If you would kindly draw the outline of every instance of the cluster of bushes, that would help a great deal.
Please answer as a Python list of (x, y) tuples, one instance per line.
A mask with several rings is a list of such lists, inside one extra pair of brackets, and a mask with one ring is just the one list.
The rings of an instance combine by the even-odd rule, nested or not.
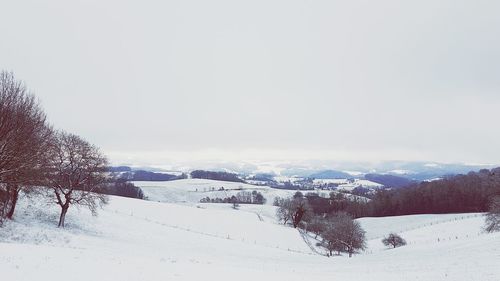
[(98, 148), (76, 135), (61, 131), (54, 130), (46, 120), (46, 116), (33, 94), (28, 91), (23, 83), (16, 80), (12, 73), (0, 72), (0, 224), (6, 219), (12, 219), (20, 192), (36, 192), (53, 199), (49, 200), (60, 206), (61, 210), (58, 226), (64, 227), (66, 213), (71, 205), (79, 205), (87, 207), (95, 214), (98, 208), (107, 202), (107, 197), (102, 193), (107, 173), (107, 158), (101, 154)]
[(347, 253), (350, 258), (353, 254), (366, 248), (366, 243), (365, 232), (357, 221), (354, 220), (352, 216), (344, 212), (336, 212), (329, 215), (316, 216), (309, 202), (311, 197), (304, 196), (299, 191), (291, 198), (284, 199), (277, 197), (273, 203), (277, 208), (276, 214), (279, 220), (285, 224), (290, 223), (293, 227), (302, 229), (313, 233), (317, 236), (321, 236), (321, 241), (318, 245), (322, 246), (328, 250), (330, 257), (334, 252), (341, 253)]
[(306, 193), (305, 196), (307, 199), (312, 211), (316, 215), (324, 215), (333, 214), (339, 212), (345, 212), (356, 218), (363, 216), (366, 214), (368, 207), (366, 198), (357, 196), (350, 194), (338, 192), (330, 192), (329, 197), (325, 198), (320, 196), (316, 193)]
[(238, 192), (237, 194), (230, 197), (220, 198), (214, 198), (206, 197), (201, 199), (199, 203), (222, 203), (245, 204), (265, 204), (266, 200), (264, 196), (259, 192), (255, 190), (251, 192), (243, 191)]
[[(315, 213), (310, 200), (317, 197), (307, 193), (305, 196), (299, 191), (291, 198), (286, 199), (277, 197), (273, 203), (277, 208), (276, 213), (278, 220), (285, 224), (291, 224), (292, 226), (314, 234), (316, 239), (321, 240), (316, 246), (323, 246), (328, 252), (328, 256), (332, 256), (335, 252), (338, 255), (345, 252), (350, 257), (354, 254), (365, 249), (366, 245), (365, 231), (361, 227), (360, 223), (354, 220), (353, 216), (346, 212), (337, 210), (319, 215)], [(397, 234), (391, 233), (382, 240), (383, 244), (394, 248), (406, 245), (406, 241)], [(332, 192), (331, 197), (335, 196)], [(500, 222), (497, 226), (500, 227)]]
[(244, 182), (237, 174), (224, 172), (209, 171), (201, 170), (195, 170), (190, 173), (192, 178), (203, 179), (207, 179), (224, 181), (237, 182)]
[(326, 190), (330, 190), (337, 189), (340, 184), (338, 183), (319, 183), (321, 184), (316, 184), (316, 188)]

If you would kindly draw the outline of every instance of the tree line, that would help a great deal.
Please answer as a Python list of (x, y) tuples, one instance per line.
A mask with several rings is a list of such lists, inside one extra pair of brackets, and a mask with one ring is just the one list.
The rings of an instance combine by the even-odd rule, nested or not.
[(375, 216), (403, 215), (418, 214), (429, 214), (479, 212), (487, 212), (491, 202), (495, 196), (500, 196), (500, 168), (496, 168), (491, 170), (484, 169), (477, 172), (470, 172), (465, 175), (457, 175), (434, 181), (415, 184), (405, 188), (394, 190), (382, 190), (376, 193), (370, 202), (369, 202), (366, 215)]
[(142, 190), (142, 189), (127, 181), (123, 179), (120, 179), (104, 184), (102, 192), (106, 194), (139, 199), (144, 199), (146, 198)]
[(117, 181), (121, 180), (130, 181), (169, 181), (181, 179), (187, 179), (187, 174), (183, 173), (179, 175), (172, 174), (160, 172), (154, 172), (143, 170), (134, 170), (127, 166), (120, 166), (116, 167), (109, 167), (109, 170), (113, 177), (117, 179)]
[(372, 194), (357, 192), (367, 198), (336, 192), (332, 192), (328, 198), (321, 197), (316, 193), (306, 193), (309, 205), (314, 213), (318, 215), (325, 215), (340, 212), (346, 212), (355, 218), (366, 217), (396, 216), (401, 215), (424, 214), (462, 213), (473, 212), (487, 212), (494, 197), (500, 195), (500, 167), (490, 170), (484, 169), (477, 172), (471, 172), (465, 175), (456, 175), (433, 181), (416, 183), (403, 188), (393, 189), (381, 189)]
[(20, 192), (37, 193), (51, 198), (61, 209), (58, 226), (64, 228), (67, 211), (73, 205), (86, 206), (94, 215), (100, 206), (108, 202), (108, 197), (103, 193), (106, 180), (108, 161), (98, 148), (77, 135), (60, 130), (55, 130), (48, 122), (45, 114), (38, 101), (32, 93), (28, 91), (24, 83), (15, 79), (14, 74), (3, 71), (0, 75), (0, 224), (6, 219), (12, 219), (16, 207)]
[(236, 194), (229, 197), (219, 198), (220, 197), (213, 198), (207, 197), (200, 199), (200, 203), (221, 203), (244, 204), (266, 204), (266, 198), (259, 192), (255, 190), (251, 192), (245, 191), (241, 191)]
[(190, 174), (192, 178), (201, 179), (207, 179), (223, 181), (238, 182), (243, 182), (245, 181), (241, 179), (238, 174), (231, 173), (225, 172), (211, 171), (199, 170), (195, 170), (190, 173)]

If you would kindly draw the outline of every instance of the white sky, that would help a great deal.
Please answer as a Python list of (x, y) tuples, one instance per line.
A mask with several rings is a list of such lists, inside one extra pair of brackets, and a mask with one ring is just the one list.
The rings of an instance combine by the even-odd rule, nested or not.
[(39, 96), (54, 126), (79, 134), (101, 147), (114, 163), (160, 164), (168, 161), (326, 159), (370, 161), (383, 160), (419, 160), (499, 163), (500, 153), (500, 1), (336, 1), (332, 0), (174, 1), (20, 1), (0, 0), (0, 68), (14, 71)]

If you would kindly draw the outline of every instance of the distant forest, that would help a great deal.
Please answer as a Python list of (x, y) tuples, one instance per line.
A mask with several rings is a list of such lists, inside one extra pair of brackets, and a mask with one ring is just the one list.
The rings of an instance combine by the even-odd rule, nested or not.
[(375, 174), (371, 173), (373, 174), (367, 174), (363, 177), (367, 180), (384, 185), (386, 187), (396, 188), (403, 187), (407, 186), (415, 182), (411, 180), (404, 177), (382, 174)]
[(131, 179), (128, 180), (135, 181), (168, 181), (187, 178), (186, 174), (178, 175), (171, 174), (165, 173), (161, 173), (145, 171), (141, 170), (136, 170), (133, 174)]
[(307, 193), (308, 202), (316, 214), (325, 214), (345, 211), (356, 217), (409, 215), (414, 214), (431, 214), (477, 212), (487, 212), (489, 204), (493, 197), (500, 194), (500, 167), (490, 170), (481, 170), (477, 172), (471, 172), (466, 175), (459, 175), (447, 177), (443, 179), (429, 182), (414, 183), (404, 188), (390, 189), (382, 189), (373, 194), (369, 201), (339, 193), (331, 193), (329, 198), (323, 198), (313, 193)]
[(130, 167), (126, 166), (119, 166), (117, 167), (108, 167), (109, 172), (116, 175), (114, 177), (119, 180), (136, 181), (169, 181), (173, 180), (184, 179), (188, 177), (184, 173), (180, 175), (158, 172), (154, 172), (142, 170), (134, 170)]
[(219, 172), (200, 170), (196, 170), (191, 172), (191, 176), (192, 178), (203, 179), (207, 179), (224, 181), (237, 182), (244, 182), (237, 174), (225, 172)]
[(488, 210), (488, 206), (492, 198), (496, 195), (500, 195), (500, 168), (496, 168), (491, 170), (484, 169), (477, 172), (471, 172), (466, 175), (460, 175), (452, 176), (439, 180), (428, 182), (422, 182), (417, 184), (413, 184), (405, 188), (394, 190), (384, 190), (376, 193), (374, 197), (370, 202), (371, 213), (375, 216), (397, 215), (437, 213), (484, 212)]

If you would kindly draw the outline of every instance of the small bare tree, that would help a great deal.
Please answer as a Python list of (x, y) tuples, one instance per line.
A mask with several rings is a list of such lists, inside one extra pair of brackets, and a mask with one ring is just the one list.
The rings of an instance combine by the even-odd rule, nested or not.
[(275, 201), (278, 207), (276, 210), (276, 215), (279, 221), (286, 225), (289, 220), (291, 220), (293, 214), (292, 201), (291, 199), (282, 199), (280, 198), (279, 200)]
[(306, 198), (296, 198), (292, 200), (292, 221), (294, 228), (296, 228), (300, 226), (303, 221), (307, 221), (310, 217), (312, 213), (312, 210)]
[(230, 201), (233, 205), (232, 204), (233, 209), (237, 210), (240, 206), (238, 202), (238, 201), (237, 197), (233, 195), (230, 199)]
[(323, 242), (319, 244), (327, 249), (329, 253), (328, 252), (327, 256), (333, 256), (333, 252), (337, 252), (337, 256), (341, 254), (341, 252), (345, 252), (346, 246), (342, 243), (340, 241), (336, 236), (337, 234), (329, 228), (322, 233)]
[(341, 212), (336, 214), (335, 216), (331, 218), (328, 229), (322, 234), (328, 249), (330, 250), (330, 255), (333, 249), (334, 250), (348, 253), (350, 257), (359, 250), (364, 250), (366, 247), (366, 243), (365, 232), (357, 221), (353, 220), (351, 216), (346, 213)]
[(487, 232), (491, 232), (500, 231), (500, 196), (496, 196), (492, 198), (490, 205), (488, 214), (486, 216), (486, 224), (485, 229)]
[(306, 198), (294, 198), (292, 199), (282, 199), (275, 202), (279, 205), (276, 213), (278, 220), (286, 224), (290, 221), (293, 225), (296, 229), (305, 217), (306, 218), (312, 213), (309, 205)]
[(402, 237), (395, 233), (390, 233), (388, 236), (382, 239), (382, 243), (386, 246), (391, 246), (394, 248), (406, 245), (406, 241)]
[(61, 208), (61, 212), (58, 227), (65, 227), (65, 217), (70, 205), (78, 205), (87, 207), (93, 215), (97, 215), (97, 209), (107, 203), (107, 196), (98, 192), (105, 181), (105, 174), (107, 167), (107, 161), (97, 148), (78, 136), (62, 132), (58, 132), (53, 139), (51, 146), (51, 156), (48, 164), (47, 177), (47, 185), (53, 192), (55, 196), (56, 202)]

